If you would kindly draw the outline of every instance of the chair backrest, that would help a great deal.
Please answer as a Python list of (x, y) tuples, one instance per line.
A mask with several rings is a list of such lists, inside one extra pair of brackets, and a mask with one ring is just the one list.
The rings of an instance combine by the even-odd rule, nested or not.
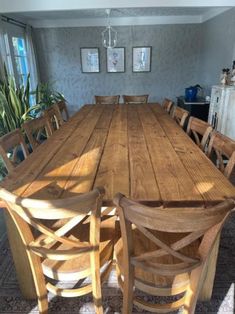
[[(149, 207), (142, 205), (127, 198), (121, 194), (117, 194), (113, 201), (118, 207), (118, 213), (120, 221), (123, 244), (124, 286), (123, 296), (129, 293), (133, 293), (133, 288), (125, 286), (126, 280), (135, 285), (140, 290), (155, 295), (164, 296), (177, 295), (182, 297), (175, 302), (163, 304), (165, 312), (175, 310), (186, 304), (188, 309), (185, 313), (193, 314), (197, 299), (203, 280), (203, 272), (206, 271), (208, 259), (216, 241), (218, 235), (226, 219), (235, 206), (235, 201), (231, 199), (225, 201), (211, 208), (177, 208)], [(157, 312), (161, 313), (162, 304), (150, 304), (143, 302), (138, 298), (134, 298), (134, 303), (141, 308), (151, 312)], [(138, 277), (141, 269), (144, 273), (148, 272), (154, 276), (159, 276), (159, 286), (150, 285), (147, 281)], [(140, 251), (140, 245), (144, 245), (146, 251)], [(127, 295), (128, 302), (132, 302), (134, 296), (128, 297)], [(170, 277), (172, 286), (166, 285)], [(129, 310), (122, 313), (131, 313), (130, 308)], [(191, 250), (186, 250), (189, 246)], [(188, 274), (187, 278), (183, 274)], [(186, 293), (183, 297), (181, 293)], [(135, 233), (139, 235), (134, 237)]]
[[(78, 296), (92, 291), (91, 283), (84, 287), (73, 289), (60, 289), (51, 283), (46, 284), (43, 274), (49, 277), (54, 275), (47, 272), (49, 270), (43, 266), (40, 258), (46, 259), (48, 264), (51, 260), (55, 268), (62, 267), (63, 262), (70, 260), (70, 273), (73, 273), (74, 266), (72, 261), (78, 258), (82, 258), (82, 253), (89, 253), (91, 260), (90, 267), (94, 267), (93, 271), (96, 272), (96, 260), (99, 268), (99, 254), (100, 234), (101, 212), (102, 199), (104, 194), (104, 188), (96, 188), (88, 193), (71, 197), (66, 199), (48, 200), (39, 200), (19, 197), (11, 193), (4, 189), (0, 189), (0, 199), (4, 202), (6, 209), (14, 223), (24, 246), (29, 260), (34, 280), (35, 287), (37, 292), (39, 305), (43, 306), (42, 297), (45, 298), (45, 292), (46, 288), (56, 294), (64, 296)], [(84, 240), (70, 235), (73, 228), (82, 228), (89, 223), (89, 232), (90, 236)], [(89, 276), (92, 271), (85, 268), (83, 272), (84, 277)], [(50, 220), (53, 224), (53, 228), (50, 226)], [(47, 313), (45, 310), (39, 313)], [(77, 279), (75, 274), (72, 278)], [(101, 299), (96, 301), (100, 303)]]
[(95, 96), (95, 103), (98, 104), (119, 104), (120, 95), (117, 95), (113, 96)]
[[(207, 155), (209, 158), (212, 157), (212, 153), (215, 152), (217, 160), (216, 160), (218, 168), (219, 168), (224, 175), (228, 178), (230, 177), (234, 168), (235, 162), (235, 141), (234, 141), (228, 137), (218, 132), (214, 131), (211, 136), (211, 138), (208, 147)], [(227, 163), (225, 166), (225, 159)]]
[(56, 104), (54, 104), (48, 108), (44, 111), (44, 115), (48, 120), (50, 124), (52, 132), (53, 131), (58, 130), (63, 124), (64, 122), (58, 105)]
[(32, 147), (33, 150), (38, 146), (40, 145), (42, 141), (42, 137), (47, 138), (51, 136), (52, 134), (51, 126), (47, 117), (43, 116), (43, 117), (38, 118), (25, 122), (22, 126), (28, 138), (29, 142)]
[(65, 101), (61, 101), (57, 103), (58, 106), (61, 114), (64, 120), (64, 121), (68, 121), (69, 119), (69, 113), (67, 108), (66, 103)]
[(175, 106), (174, 110), (173, 108), (172, 116), (175, 121), (183, 128), (185, 124), (186, 120), (189, 115), (189, 112), (186, 110), (177, 106)]
[[(189, 120), (187, 128), (187, 133), (190, 137), (191, 134), (193, 134), (196, 144), (203, 150), (204, 150), (209, 138), (209, 136), (211, 133), (213, 129), (211, 125), (208, 123), (195, 117), (190, 117)], [(199, 138), (199, 134), (200, 136), (202, 138)]]
[(123, 95), (123, 100), (125, 104), (136, 104), (147, 103), (148, 101), (148, 99), (149, 95), (137, 95), (133, 96)]
[(165, 98), (163, 101), (162, 106), (165, 111), (167, 111), (167, 113), (170, 113), (171, 110), (173, 105), (173, 101), (169, 99)]
[[(29, 154), (29, 152), (21, 131), (18, 129), (15, 130), (5, 135), (0, 138), (0, 154), (4, 162), (9, 173), (14, 170), (15, 166), (16, 167), (18, 162), (17, 153), (20, 147), (23, 154), (23, 157), (26, 159)], [(8, 155), (10, 154), (11, 156)]]

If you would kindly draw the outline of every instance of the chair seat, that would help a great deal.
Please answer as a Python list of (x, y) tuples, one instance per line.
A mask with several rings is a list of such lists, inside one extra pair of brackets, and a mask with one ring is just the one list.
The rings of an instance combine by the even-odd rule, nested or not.
[[(135, 280), (141, 283), (149, 285), (156, 288), (172, 288), (172, 286), (176, 289), (188, 284), (189, 280), (189, 274), (188, 272), (180, 274), (173, 276), (163, 276), (154, 274), (139, 267), (135, 267)], [(143, 236), (143, 234), (136, 228), (133, 232), (133, 239), (134, 255), (136, 256), (144, 253), (147, 251), (153, 251), (158, 249), (157, 245), (153, 244), (150, 240)], [(180, 235), (173, 233), (169, 235), (168, 232), (166, 238), (166, 233), (157, 231), (151, 233), (153, 233), (157, 238), (162, 240), (164, 243), (169, 244), (179, 240), (186, 235), (185, 233)], [(123, 243), (121, 237), (115, 245), (115, 253), (118, 267), (121, 275), (123, 275), (124, 271), (123, 260)], [(153, 258), (152, 261), (158, 263), (168, 265), (176, 264), (181, 262), (179, 259), (168, 255), (156, 258)], [(184, 248), (180, 252), (190, 257), (194, 257), (197, 256), (198, 246), (199, 248), (200, 240), (196, 241), (188, 247)], [(151, 292), (148, 290), (149, 294)], [(158, 293), (159, 296), (159, 290)]]
[[(91, 274), (90, 259), (90, 252), (86, 253), (82, 253), (79, 257), (71, 259), (64, 261), (60, 261), (45, 259), (42, 264), (43, 272), (47, 277), (58, 280), (76, 280), (84, 278)], [(108, 262), (112, 260), (113, 252), (113, 247), (115, 236), (115, 222), (116, 218), (112, 216), (107, 216), (102, 218), (100, 233), (100, 246), (99, 250), (100, 254), (100, 259), (101, 267), (103, 266)], [(70, 239), (79, 239), (83, 241), (89, 242), (89, 221), (85, 221), (82, 225), (81, 223), (78, 228), (75, 227), (71, 232)], [(61, 244), (57, 249), (61, 249), (66, 250), (67, 246), (65, 244)]]

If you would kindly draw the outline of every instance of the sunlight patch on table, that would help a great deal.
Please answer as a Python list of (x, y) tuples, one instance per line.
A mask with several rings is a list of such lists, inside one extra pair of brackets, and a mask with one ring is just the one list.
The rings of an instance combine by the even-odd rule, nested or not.
[(202, 194), (207, 192), (213, 189), (214, 187), (214, 183), (210, 182), (202, 181), (203, 182), (196, 183), (196, 187)]

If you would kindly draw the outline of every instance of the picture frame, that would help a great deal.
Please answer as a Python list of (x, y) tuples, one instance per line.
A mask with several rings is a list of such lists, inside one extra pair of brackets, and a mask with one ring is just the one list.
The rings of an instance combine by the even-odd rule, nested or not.
[(107, 48), (106, 56), (107, 72), (110, 73), (124, 73), (125, 71), (125, 48), (123, 47), (116, 47), (114, 48)]
[(132, 50), (132, 71), (140, 73), (141, 72), (151, 72), (151, 63), (152, 47), (150, 46), (146, 46), (142, 47), (133, 47)]
[(80, 48), (81, 67), (82, 74), (83, 73), (99, 73), (100, 71), (100, 61), (99, 48), (93, 47), (82, 47), (84, 48)]

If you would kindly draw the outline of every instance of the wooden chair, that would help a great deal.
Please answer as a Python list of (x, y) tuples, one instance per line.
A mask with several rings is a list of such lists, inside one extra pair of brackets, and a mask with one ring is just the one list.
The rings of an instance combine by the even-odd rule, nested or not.
[(59, 107), (57, 104), (54, 104), (48, 108), (44, 111), (44, 115), (48, 120), (50, 124), (52, 132), (57, 130), (63, 125), (64, 121), (61, 114)]
[(188, 119), (189, 113), (188, 111), (177, 106), (175, 106), (175, 108), (173, 110), (172, 114), (172, 118), (183, 128), (185, 124), (187, 117)]
[[(19, 161), (17, 157), (17, 152), (19, 151), (19, 147), (21, 148), (23, 155), (24, 159), (26, 159), (29, 154), (29, 152), (21, 131), (18, 129), (15, 130), (5, 135), (0, 138), (0, 154), (4, 162), (7, 169), (8, 173), (10, 173), (14, 170), (17, 165)], [(11, 158), (9, 158), (9, 153), (11, 153)]]
[[(121, 231), (122, 237), (115, 248), (119, 275), (119, 282), (123, 291), (123, 314), (127, 314), (132, 313), (133, 304), (145, 311), (159, 313), (167, 313), (178, 309), (184, 305), (184, 314), (193, 314), (195, 309), (198, 296), (203, 284), (207, 269), (207, 263), (214, 245), (226, 219), (235, 206), (235, 201), (230, 199), (210, 208), (153, 208), (145, 206), (130, 200), (120, 194), (115, 197), (114, 202), (118, 207), (118, 214), (120, 219)], [(156, 303), (149, 303), (141, 298), (134, 295), (134, 288), (151, 295), (162, 297), (174, 296), (178, 297), (176, 301), (171, 302), (165, 299), (166, 303), (162, 302)]]
[[(0, 190), (0, 197), (4, 202), (6, 210), (13, 222), (25, 247), (26, 252), (30, 265), (38, 299), (39, 313), (44, 314), (48, 313), (48, 307), (47, 290), (55, 295), (66, 297), (73, 297), (80, 296), (92, 293), (95, 307), (95, 313), (103, 313), (102, 305), (101, 284), (108, 274), (112, 266), (113, 246), (115, 231), (114, 227), (115, 221), (114, 217), (106, 216), (101, 221), (101, 207), (104, 190), (103, 188), (96, 188), (92, 191), (85, 194), (71, 197), (66, 199), (48, 200), (40, 200), (24, 198), (19, 197), (3, 189)], [(55, 285), (54, 280), (67, 283), (71, 282), (78, 281), (79, 287), (71, 288), (62, 288)], [(92, 282), (83, 282), (90, 277)]]
[[(211, 125), (208, 123), (195, 117), (190, 117), (189, 120), (187, 128), (187, 133), (190, 137), (191, 134), (193, 134), (196, 144), (204, 151), (205, 147), (208, 142), (209, 137), (213, 129)], [(199, 137), (200, 135), (201, 139)]]
[(131, 96), (123, 95), (123, 100), (125, 104), (141, 104), (141, 103), (145, 104), (149, 101), (148, 100), (149, 95), (141, 95)]
[(169, 99), (165, 98), (162, 104), (162, 106), (165, 111), (170, 114), (173, 104), (173, 101)]
[(212, 159), (213, 157), (213, 152), (215, 153), (216, 157), (216, 162), (217, 166), (224, 175), (229, 179), (233, 171), (235, 164), (235, 141), (234, 141), (228, 137), (218, 132), (214, 131), (211, 136), (211, 138), (208, 147), (207, 156)]
[(69, 113), (67, 108), (66, 103), (65, 101), (61, 101), (57, 103), (58, 106), (61, 114), (63, 118), (64, 122), (69, 120), (70, 116), (69, 118)]
[(120, 95), (115, 95), (117, 96), (95, 96), (95, 103), (98, 104), (119, 104), (119, 101)]
[(50, 124), (48, 118), (44, 116), (36, 119), (30, 120), (26, 122), (22, 125), (23, 129), (24, 129), (27, 136), (30, 144), (33, 150), (38, 146), (40, 145), (42, 141), (42, 137), (48, 138), (49, 137), (52, 135), (52, 132)]

